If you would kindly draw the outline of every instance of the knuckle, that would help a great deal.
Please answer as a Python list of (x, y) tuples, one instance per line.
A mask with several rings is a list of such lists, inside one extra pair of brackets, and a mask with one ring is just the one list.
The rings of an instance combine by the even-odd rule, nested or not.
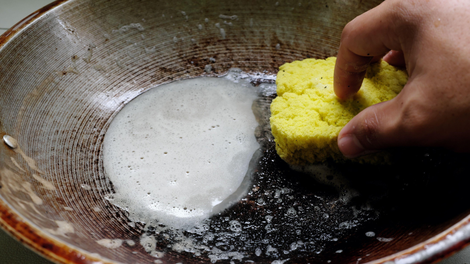
[(417, 8), (422, 4), (423, 0), (410, 0), (408, 1), (394, 0), (389, 2), (390, 6), (389, 8), (390, 10), (390, 21), (394, 21), (394, 25), (398, 29), (404, 26), (407, 27), (411, 24), (415, 24), (419, 22), (421, 16), (422, 8)]
[(352, 32), (354, 28), (354, 21), (356, 20), (351, 20), (353, 21), (348, 22), (345, 26), (342, 31), (341, 37), (341, 41), (343, 42), (347, 41)]

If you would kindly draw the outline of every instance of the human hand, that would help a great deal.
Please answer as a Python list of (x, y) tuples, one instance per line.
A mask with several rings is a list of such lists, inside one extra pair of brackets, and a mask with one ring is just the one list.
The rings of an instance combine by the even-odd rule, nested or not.
[(405, 66), (409, 76), (408, 82), (398, 96), (391, 100), (367, 108), (352, 119), (341, 131), (338, 138), (338, 145), (342, 153), (349, 158), (355, 157), (386, 148), (398, 146), (434, 146), (448, 148), (459, 152), (470, 151), (470, 16), (470, 2), (465, 0), (387, 0), (377, 7), (355, 18), (344, 28), (334, 73), (334, 87), (336, 95), (342, 99), (350, 98), (359, 90), (367, 67), (371, 61), (381, 58), (395, 66)]

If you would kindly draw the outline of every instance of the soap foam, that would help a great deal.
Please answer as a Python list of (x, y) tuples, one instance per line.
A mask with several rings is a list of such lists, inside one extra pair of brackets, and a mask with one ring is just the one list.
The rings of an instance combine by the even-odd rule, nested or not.
[[(111, 123), (103, 143), (105, 172), (113, 183), (116, 193), (109, 199), (116, 205), (129, 211), (131, 219), (135, 221), (148, 222), (155, 219), (165, 225), (180, 229), (189, 228), (213, 214), (223, 210), (245, 195), (249, 186), (244, 180), (247, 173), (249, 163), (254, 153), (259, 147), (254, 134), (257, 123), (251, 109), (252, 104), (257, 96), (256, 90), (251, 86), (233, 82), (228, 78), (213, 78), (206, 77), (175, 82), (157, 87), (137, 97), (122, 109)], [(239, 186), (246, 186), (245, 190), (240, 190)]]

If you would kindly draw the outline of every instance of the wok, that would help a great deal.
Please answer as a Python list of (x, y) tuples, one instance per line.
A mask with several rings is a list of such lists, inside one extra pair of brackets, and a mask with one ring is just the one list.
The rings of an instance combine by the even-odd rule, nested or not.
[[(314, 177), (294, 170), (276, 156), (269, 127), (269, 103), (276, 95), (261, 95), (252, 106), (259, 122), (256, 136), (260, 144), (259, 156), (250, 175), (252, 187), (244, 199), (213, 218), (204, 231), (190, 231), (194, 243), (205, 243), (208, 249), (197, 254), (188, 247), (177, 250), (170, 234), (159, 233), (150, 224), (130, 221), (126, 211), (105, 199), (115, 191), (103, 168), (102, 141), (113, 118), (129, 101), (150, 89), (169, 82), (201, 76), (223, 76), (230, 68), (239, 68), (250, 75), (254, 86), (273, 83), (269, 77), (284, 63), (306, 58), (325, 58), (336, 54), (342, 29), (349, 20), (381, 3), (375, 0), (259, 1), (193, 1), (70, 0), (56, 2), (30, 15), (0, 37), (0, 133), (5, 142), (0, 147), (0, 226), (24, 243), (56, 263), (206, 263), (211, 261), (223, 263), (252, 261), (256, 263), (432, 263), (464, 247), (470, 240), (468, 190), (468, 155), (451, 153), (438, 149), (393, 149), (394, 165), (367, 166), (350, 163), (321, 165)], [(203, 241), (203, 235), (219, 229), (228, 230), (233, 219), (241, 223), (242, 229), (228, 235), (224, 241)], [(143, 236), (155, 239), (155, 246), (149, 250), (141, 241)], [(352, 189), (356, 194), (343, 199)]]

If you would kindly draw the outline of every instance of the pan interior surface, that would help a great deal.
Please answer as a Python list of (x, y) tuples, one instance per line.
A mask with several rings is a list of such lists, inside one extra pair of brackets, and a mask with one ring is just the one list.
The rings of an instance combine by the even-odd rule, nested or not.
[[(470, 212), (467, 200), (468, 173), (467, 156), (436, 149), (395, 149), (393, 166), (367, 166), (349, 163), (337, 164), (330, 162), (311, 168), (291, 168), (277, 156), (269, 124), (269, 106), (274, 97), (274, 76), (281, 64), (307, 58), (324, 58), (336, 55), (342, 30), (345, 24), (358, 15), (378, 5), (382, 1), (334, 0), (310, 1), (192, 1), (71, 0), (61, 2), (39, 11), (0, 37), (0, 134), (8, 139), (0, 148), (0, 225), (25, 243), (58, 263), (223, 263), (252, 261), (258, 263), (382, 263), (403, 258), (404, 251), (431, 240), (436, 242), (451, 231), (455, 231)], [(137, 222), (129, 210), (108, 199), (120, 191), (104, 170), (104, 140), (112, 121), (122, 109), (140, 95), (179, 81), (201, 77), (222, 77), (235, 67), (239, 79), (247, 82), (256, 94), (249, 113), (256, 118), (254, 137), (259, 148), (247, 158), (249, 165), (240, 186), (246, 187), (234, 203), (190, 228), (176, 228), (163, 225), (155, 219)], [(468, 239), (463, 237), (455, 248), (447, 247), (445, 255), (464, 245)], [(429, 264), (443, 256), (434, 255), (418, 260)]]

